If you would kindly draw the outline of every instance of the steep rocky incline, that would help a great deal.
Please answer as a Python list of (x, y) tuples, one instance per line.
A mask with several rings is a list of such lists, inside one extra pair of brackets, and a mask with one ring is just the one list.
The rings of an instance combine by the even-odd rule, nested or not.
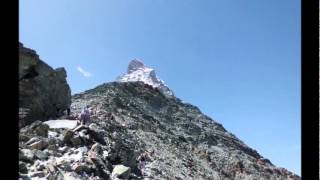
[(185, 179), (240, 179), (244, 178), (249, 179), (286, 179), (290, 177), (294, 179), (298, 177), (282, 168), (276, 168), (269, 160), (262, 157), (254, 150), (246, 145), (232, 134), (226, 131), (223, 126), (202, 113), (198, 108), (187, 103), (183, 103), (177, 98), (167, 98), (157, 89), (140, 82), (136, 83), (111, 83), (102, 85), (92, 90), (87, 91), (83, 94), (74, 96), (72, 104), (76, 106), (88, 101), (90, 105), (97, 106), (100, 111), (112, 112), (115, 116), (117, 121), (124, 126), (125, 133), (130, 139), (126, 138), (127, 141), (131, 140), (133, 145), (140, 150), (149, 149), (153, 150), (155, 154), (153, 161), (149, 163), (145, 170), (152, 179), (164, 179), (168, 178)]
[(274, 179), (299, 179), (301, 178), (283, 168), (275, 167), (269, 160), (264, 158), (232, 134), (226, 131), (223, 126), (202, 113), (197, 107), (184, 103), (178, 98), (168, 98), (158, 89), (141, 82), (114, 82), (101, 85), (95, 88), (72, 96), (72, 113), (79, 113), (83, 105), (90, 105), (96, 110), (90, 125), (76, 127), (75, 121), (68, 124), (56, 122), (36, 122), (22, 129), (20, 133), (20, 177), (47, 177), (47, 179), (71, 178), (78, 179), (178, 179), (182, 180), (195, 179)]
[(22, 127), (35, 121), (38, 120), (44, 121), (50, 118), (54, 118), (60, 114), (70, 106), (71, 102), (71, 92), (66, 80), (67, 75), (64, 68), (60, 68), (54, 69), (41, 60), (34, 50), (24, 47), (22, 43), (19, 43), (19, 126)]

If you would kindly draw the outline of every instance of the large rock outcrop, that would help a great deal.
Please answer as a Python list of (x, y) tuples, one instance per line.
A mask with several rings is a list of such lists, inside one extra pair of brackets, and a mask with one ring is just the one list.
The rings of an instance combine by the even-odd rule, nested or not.
[(31, 49), (24, 47), (22, 43), (19, 43), (19, 126), (22, 127), (26, 125), (31, 123), (36, 120), (44, 121), (50, 118), (54, 118), (58, 116), (71, 105), (71, 91), (69, 86), (66, 80), (67, 74), (64, 68), (60, 68), (54, 69), (41, 60), (35, 51)]

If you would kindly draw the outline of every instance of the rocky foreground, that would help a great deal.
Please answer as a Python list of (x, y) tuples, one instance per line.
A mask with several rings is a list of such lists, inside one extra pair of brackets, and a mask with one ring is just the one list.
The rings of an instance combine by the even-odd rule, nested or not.
[(283, 168), (275, 167), (269, 160), (264, 158), (232, 134), (226, 131), (223, 126), (202, 113), (197, 107), (184, 103), (177, 98), (168, 98), (156, 88), (141, 82), (115, 82), (104, 84), (80, 94), (72, 96), (72, 115), (78, 114), (84, 105), (89, 105), (96, 110), (91, 122), (84, 126), (80, 126), (70, 117), (59, 117), (60, 120), (43, 122), (37, 121), (21, 129), (19, 135), (19, 174), (22, 179), (113, 179), (178, 179), (182, 180), (193, 179), (273, 179), (299, 179), (301, 178)]

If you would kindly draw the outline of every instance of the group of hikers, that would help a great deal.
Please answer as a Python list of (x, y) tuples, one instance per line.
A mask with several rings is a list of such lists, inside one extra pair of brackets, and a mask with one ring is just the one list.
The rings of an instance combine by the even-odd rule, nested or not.
[[(92, 115), (96, 115), (97, 113), (97, 112), (96, 108), (93, 108), (88, 105), (86, 105), (78, 115), (74, 116), (70, 115), (70, 108), (67, 109), (67, 114), (70, 119), (78, 120), (81, 125), (89, 124), (88, 123), (88, 121), (89, 123)], [(113, 120), (114, 118), (115, 117), (111, 114), (113, 113), (107, 112), (107, 116), (106, 116), (109, 120)]]
[(91, 115), (97, 114), (96, 113), (96, 111), (92, 109), (89, 105), (86, 105), (79, 114), (75, 116), (73, 115), (71, 115), (71, 109), (69, 108), (66, 109), (67, 120), (68, 119), (78, 120), (81, 125), (85, 125), (86, 124), (90, 121)]

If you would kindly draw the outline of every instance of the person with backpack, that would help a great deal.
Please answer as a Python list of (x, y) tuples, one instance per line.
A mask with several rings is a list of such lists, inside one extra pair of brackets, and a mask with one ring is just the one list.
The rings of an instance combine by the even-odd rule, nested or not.
[(90, 109), (89, 105), (88, 105), (84, 107), (80, 115), (80, 121), (81, 125), (85, 125), (86, 123), (90, 121), (91, 110)]

